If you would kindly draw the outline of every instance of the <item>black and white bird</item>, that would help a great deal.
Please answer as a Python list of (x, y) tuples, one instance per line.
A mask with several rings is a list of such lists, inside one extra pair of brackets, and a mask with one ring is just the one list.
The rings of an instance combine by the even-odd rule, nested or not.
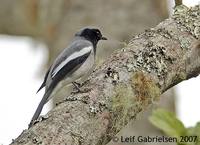
[(99, 40), (107, 40), (107, 38), (103, 37), (99, 29), (89, 28), (85, 28), (76, 33), (74, 39), (69, 46), (62, 51), (55, 60), (47, 72), (44, 78), (44, 80), (41, 86), (37, 92), (39, 92), (44, 86), (45, 88), (45, 93), (35, 112), (29, 125), (30, 128), (32, 126), (34, 121), (37, 120), (44, 106), (52, 96), (52, 94), (56, 89), (57, 88), (59, 83), (63, 81), (65, 85), (72, 83), (76, 82), (75, 81), (80, 79), (86, 75), (92, 70), (95, 60), (96, 50), (97, 44)]

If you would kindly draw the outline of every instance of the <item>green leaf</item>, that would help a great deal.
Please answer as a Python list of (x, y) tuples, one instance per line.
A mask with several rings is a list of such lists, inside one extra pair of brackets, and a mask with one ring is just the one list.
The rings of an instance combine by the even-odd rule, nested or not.
[(197, 136), (196, 144), (194, 145), (200, 145), (200, 122), (198, 122), (195, 127), (193, 127), (187, 128), (187, 135), (190, 136)]
[(198, 122), (194, 128), (194, 135), (196, 135), (200, 137), (200, 122)]
[(152, 114), (149, 118), (150, 122), (155, 126), (163, 131), (166, 135), (178, 138), (181, 136), (186, 135), (187, 131), (182, 122), (176, 118), (175, 114), (172, 113), (163, 109), (157, 109), (155, 110), (154, 110)]

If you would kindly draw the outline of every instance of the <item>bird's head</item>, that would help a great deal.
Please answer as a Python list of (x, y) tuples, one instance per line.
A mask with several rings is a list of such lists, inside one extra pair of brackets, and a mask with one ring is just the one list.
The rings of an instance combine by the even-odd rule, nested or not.
[(100, 40), (107, 40), (107, 38), (102, 36), (102, 35), (99, 29), (91, 28), (86, 28), (82, 29), (74, 35), (77, 36), (79, 36), (84, 38), (90, 41), (94, 44), (98, 44), (96, 43)]

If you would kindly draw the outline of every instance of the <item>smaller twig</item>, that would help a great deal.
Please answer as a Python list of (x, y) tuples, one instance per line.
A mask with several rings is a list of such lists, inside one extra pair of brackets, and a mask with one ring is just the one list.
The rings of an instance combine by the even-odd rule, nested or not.
[(175, 6), (182, 5), (182, 0), (175, 0)]

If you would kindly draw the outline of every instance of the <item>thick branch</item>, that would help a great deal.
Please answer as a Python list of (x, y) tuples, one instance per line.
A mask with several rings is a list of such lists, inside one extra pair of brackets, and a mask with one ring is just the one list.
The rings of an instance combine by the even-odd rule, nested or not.
[(198, 42), (200, 31), (200, 24), (199, 20), (200, 6), (197, 6), (190, 9), (182, 5), (177, 7), (172, 18), (167, 19), (154, 28), (147, 30), (143, 33), (133, 38), (128, 45), (120, 51), (115, 53), (103, 64), (94, 71), (82, 89), (87, 89), (87, 93), (81, 93), (68, 96), (66, 100), (48, 113), (48, 117), (42, 121), (36, 124), (28, 130), (25, 130), (12, 144), (65, 144), (73, 144), (96, 145), (105, 144), (123, 127), (140, 112), (155, 102), (164, 91), (182, 81), (191, 77), (195, 76), (200, 73), (199, 67), (200, 69), (199, 52), (200, 50)]

